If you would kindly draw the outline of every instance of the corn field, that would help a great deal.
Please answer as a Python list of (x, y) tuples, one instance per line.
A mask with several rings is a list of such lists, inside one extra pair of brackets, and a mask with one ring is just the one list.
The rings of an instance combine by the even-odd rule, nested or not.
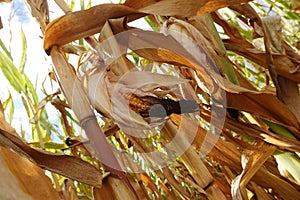
[[(300, 71), (299, 43), (300, 39), (300, 3), (295, 0), (288, 1), (278, 0), (198, 0), (147, 0), (143, 1), (131, 0), (102, 4), (98, 1), (85, 0), (71, 1), (56, 0), (55, 5), (66, 14), (54, 19), (47, 0), (24, 0), (31, 15), (40, 26), (45, 56), (52, 63), (48, 66), (40, 66), (52, 70), (47, 74), (41, 74), (53, 87), (44, 86), (41, 96), (26, 71), (26, 44), (26, 34), (22, 33), (22, 56), (20, 64), (16, 64), (9, 49), (0, 39), (0, 67), (4, 76), (16, 93), (20, 95), (31, 129), (18, 131), (11, 125), (14, 120), (14, 96), (10, 95), (6, 100), (1, 97), (0, 128), (0, 170), (1, 176), (0, 199), (55, 199), (68, 200), (91, 199), (97, 200), (118, 199), (206, 199), (213, 200), (232, 199), (236, 200), (257, 199), (300, 199), (300, 97), (299, 93)], [(51, 107), (57, 114), (57, 121), (49, 121), (49, 113), (46, 107)], [(149, 28), (137, 27), (136, 20), (142, 20)], [(9, 0), (0, 0), (0, 4), (12, 4)], [(0, 21), (0, 29), (7, 29)]]

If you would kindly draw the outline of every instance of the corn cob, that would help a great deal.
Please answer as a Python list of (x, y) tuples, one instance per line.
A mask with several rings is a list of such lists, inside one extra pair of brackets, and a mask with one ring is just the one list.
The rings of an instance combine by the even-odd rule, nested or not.
[(129, 108), (131, 109), (145, 118), (150, 117), (158, 117), (162, 118), (170, 115), (173, 114), (191, 113), (198, 111), (199, 107), (199, 106), (196, 101), (192, 100), (181, 100), (177, 101), (170, 99), (166, 98), (162, 98), (151, 96), (146, 96), (140, 97), (134, 94), (131, 94), (127, 93), (122, 95), (129, 101)]

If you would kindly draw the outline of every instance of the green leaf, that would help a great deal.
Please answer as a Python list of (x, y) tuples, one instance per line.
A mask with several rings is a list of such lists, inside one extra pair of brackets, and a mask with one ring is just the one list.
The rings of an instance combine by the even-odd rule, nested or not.
[(27, 113), (27, 115), (30, 119), (32, 117), (32, 113), (30, 109), (30, 105), (28, 105), (28, 103), (22, 94), (21, 99)]
[(74, 122), (76, 123), (74, 124), (78, 124), (76, 125), (81, 126), (80, 123), (76, 118), (76, 116), (74, 119), (74, 115), (69, 112), (66, 110), (66, 115)]
[[(211, 31), (213, 36), (219, 47), (223, 52), (226, 52), (226, 50), (223, 42), (219, 34), (212, 18), (210, 14), (206, 14), (202, 16), (207, 23), (208, 27), (207, 28)], [(235, 84), (238, 85), (239, 85), (239, 83), (231, 63), (230, 63), (224, 58), (220, 56), (220, 58), (219, 58), (222, 64), (223, 69), (229, 80), (230, 81)]]
[(8, 115), (8, 119), (9, 123), (12, 123), (13, 116), (14, 110), (14, 105), (12, 97), (10, 92), (9, 91), (9, 96), (3, 103), (3, 109), (7, 111)]
[(21, 29), (21, 37), (22, 49), (22, 53), (20, 62), (19, 66), (19, 70), (21, 74), (24, 74), (24, 68), (26, 63), (27, 57), (27, 43), (25, 35), (23, 29)]
[(23, 79), (19, 71), (15, 66), (10, 58), (6, 55), (4, 55), (1, 51), (0, 53), (0, 67), (4, 75), (14, 89), (19, 93), (21, 93), (21, 91), (25, 92), (25, 84)]
[(274, 156), (280, 168), (287, 170), (298, 183), (300, 183), (300, 170), (299, 172), (300, 166), (300, 162), (299, 157), (298, 157), (294, 154), (290, 153), (276, 152)]
[(152, 29), (153, 30), (156, 32), (159, 32), (159, 30), (152, 21), (152, 19), (151, 21), (147, 15), (146, 17), (144, 17), (145, 20), (149, 25)]
[(71, 11), (72, 10), (73, 12), (75, 5), (75, 0), (72, 0), (69, 5)]
[(85, 0), (80, 0), (80, 4), (81, 10), (84, 10), (85, 8)]
[(263, 120), (270, 128), (272, 131), (278, 134), (292, 139), (296, 139), (295, 137), (289, 130), (282, 126), (278, 124), (271, 122), (267, 120)]
[[(39, 102), (38, 100), (38, 96), (36, 92), (36, 90), (33, 85), (29, 78), (25, 73), (24, 76), (23, 74), (25, 80), (26, 86), (29, 91), (29, 93), (30, 93), (33, 100), (35, 106), (37, 106)], [(26, 95), (28, 95), (27, 91), (26, 90)]]
[[(52, 149), (61, 150), (66, 148), (68, 147), (64, 144), (57, 143), (51, 142), (45, 142), (44, 145), (45, 148), (48, 149)], [(37, 148), (41, 148), (40, 142), (32, 142), (28, 144), (31, 146)]]
[(13, 60), (11, 55), (10, 52), (9, 52), (4, 44), (0, 38), (0, 46), (2, 49), (11, 60)]
[(231, 23), (234, 24), (237, 29), (238, 29), (242, 36), (250, 42), (252, 42), (253, 38), (252, 39), (252, 34), (250, 30), (245, 30), (245, 29), (241, 27), (240, 23), (236, 21), (236, 19), (234, 20), (230, 20)]

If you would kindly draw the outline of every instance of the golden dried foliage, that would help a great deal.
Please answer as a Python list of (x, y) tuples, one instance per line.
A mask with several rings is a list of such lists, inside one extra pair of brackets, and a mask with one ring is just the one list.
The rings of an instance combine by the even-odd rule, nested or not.
[[(72, 151), (75, 156), (57, 155), (33, 149), (19, 139), (8, 124), (2, 120), (0, 135), (3, 139), (0, 145), (14, 150), (25, 159), (29, 159), (35, 167), (39, 166), (69, 178), (93, 186), (93, 199), (286, 199), (298, 199), (300, 195), (299, 174), (294, 170), (299, 164), (300, 115), (299, 74), (299, 54), (282, 38), (280, 17), (261, 17), (248, 0), (242, 1), (186, 1), (170, 0), (156, 1), (150, 0), (144, 1), (128, 0), (123, 4), (106, 4), (94, 6), (88, 9), (69, 13), (48, 23), (48, 14), (45, 0), (38, 8), (33, 1), (28, 0), (33, 16), (37, 17), (44, 32), (44, 49), (52, 58), (56, 78), (69, 105), (65, 105), (59, 100), (54, 105), (61, 113), (66, 131), (72, 136), (72, 131), (66, 117), (66, 107), (72, 109), (89, 139), (88, 148), (81, 143)], [(260, 87), (244, 76), (242, 65), (234, 56), (249, 60), (260, 74), (265, 74), (265, 87)], [(251, 39), (246, 37), (240, 27), (226, 19), (219, 9), (225, 7), (232, 10), (251, 32)], [(158, 32), (129, 27), (128, 23), (145, 16)], [(76, 192), (71, 183), (67, 182), (63, 184), (69, 190), (63, 190), (62, 196), (75, 199)], [(68, 53), (80, 55), (78, 65), (75, 69), (65, 58)], [(70, 42), (85, 38), (87, 52)], [(165, 116), (151, 115), (151, 111), (155, 113), (160, 105), (166, 112)], [(79, 159), (81, 154), (90, 157), (95, 167)], [(214, 24), (220, 25), (224, 32), (225, 38), (221, 38)], [(104, 178), (100, 172), (100, 166), (111, 174)], [(255, 43), (255, 39), (263, 39), (263, 45), (259, 48)], [(101, 128), (95, 116), (95, 110), (100, 114)], [(178, 105), (187, 112), (175, 111)], [(292, 8), (298, 10), (297, 4), (293, 1)], [(129, 59), (132, 55), (137, 59), (137, 63)], [(192, 103), (199, 107), (191, 109)], [(100, 33), (99, 39), (94, 35)], [(45, 179), (45, 189), (48, 183)], [(107, 139), (115, 146), (110, 145)]]

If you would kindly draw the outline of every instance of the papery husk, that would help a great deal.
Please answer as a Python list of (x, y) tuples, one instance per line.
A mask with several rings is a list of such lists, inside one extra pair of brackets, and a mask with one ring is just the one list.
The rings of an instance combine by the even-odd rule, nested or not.
[(180, 43), (186, 51), (188, 51), (198, 63), (202, 64), (205, 68), (209, 68), (209, 69), (221, 74), (221, 70), (216, 67), (221, 63), (214, 63), (219, 59), (217, 54), (219, 50), (216, 49), (211, 42), (206, 39), (196, 28), (189, 23), (182, 20), (177, 19), (171, 18), (165, 22), (160, 31), (166, 35), (170, 35)]
[(106, 67), (96, 67), (84, 76), (83, 79), (82, 83), (85, 90), (93, 107), (97, 109), (102, 115), (108, 118), (113, 118), (111, 117), (112, 111), (112, 106), (110, 100), (110, 98), (107, 87), (111, 88), (112, 87), (107, 77), (107, 72), (105, 68)]
[[(145, 130), (153, 128), (161, 123), (154, 123), (150, 125), (138, 114), (132, 111), (129, 107), (129, 100), (124, 97), (124, 94), (135, 94), (139, 96), (155, 96), (154, 92), (155, 89), (165, 87), (174, 95), (175, 93), (175, 98), (182, 99), (196, 99), (195, 95), (191, 88), (189, 88), (187, 80), (169, 75), (159, 74), (148, 72), (131, 71), (120, 77), (115, 76), (113, 73), (107, 71), (105, 67), (97, 66), (93, 66), (83, 77), (83, 84), (89, 98), (93, 106), (106, 117), (113, 118), (118, 125), (126, 129), (126, 127), (130, 128)], [(139, 80), (135, 78), (139, 76)]]

